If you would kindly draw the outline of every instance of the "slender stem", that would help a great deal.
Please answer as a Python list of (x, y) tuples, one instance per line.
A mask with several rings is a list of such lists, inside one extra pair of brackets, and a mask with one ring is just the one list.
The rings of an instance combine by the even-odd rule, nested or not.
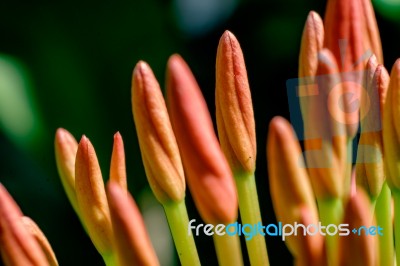
[(218, 235), (214, 234), (213, 237), (215, 247), (218, 259), (218, 264), (221, 266), (243, 266), (243, 261), (241, 249), (239, 236), (236, 234), (232, 236), (226, 234), (222, 235)]
[[(343, 214), (343, 208), (341, 199), (337, 198), (332, 198), (328, 199), (318, 199), (318, 205), (320, 216), (321, 221), (324, 226), (331, 224), (337, 225), (341, 222)], [(334, 266), (338, 265), (338, 235), (326, 235), (326, 242), (327, 260), (329, 266)]]
[(343, 190), (343, 198), (344, 202), (346, 202), (351, 193), (352, 177), (352, 162), (353, 156), (352, 158), (353, 146), (352, 139), (349, 139), (347, 142), (346, 149), (346, 153), (347, 159), (345, 167), (345, 180)]
[(116, 256), (115, 258), (114, 254), (103, 254), (102, 256), (106, 266), (115, 266), (117, 265)]
[(394, 201), (394, 225), (395, 241), (396, 245), (395, 246), (396, 259), (397, 265), (400, 265), (400, 218), (400, 191), (392, 190), (392, 193)]
[(180, 261), (183, 266), (193, 266), (200, 265), (200, 262), (194, 240), (193, 235), (188, 233), (188, 229), (189, 221), (186, 206), (184, 200), (178, 202), (170, 202), (163, 204), (164, 209), (178, 254)]
[(394, 252), (393, 233), (391, 209), (391, 192), (386, 182), (385, 181), (381, 192), (377, 199), (376, 203), (375, 212), (375, 216), (377, 221), (377, 225), (383, 228), (383, 236), (379, 235), (379, 265), (394, 265)]
[[(254, 225), (262, 223), (255, 180), (254, 173), (235, 173), (235, 179), (238, 192), (239, 202), (239, 207), (241, 219), (243, 224), (249, 224)], [(249, 255), (250, 263), (252, 265), (269, 265), (269, 261), (267, 251), (266, 243), (263, 235), (257, 234), (250, 240), (246, 241), (247, 250)]]

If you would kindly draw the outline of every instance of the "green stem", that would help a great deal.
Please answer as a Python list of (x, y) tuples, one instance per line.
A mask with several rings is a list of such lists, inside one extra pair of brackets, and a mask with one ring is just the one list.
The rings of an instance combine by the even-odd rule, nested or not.
[(241, 249), (239, 236), (236, 234), (232, 236), (225, 233), (224, 235), (218, 235), (214, 234), (213, 237), (215, 247), (218, 259), (218, 264), (221, 266), (243, 266), (243, 261)]
[(398, 191), (392, 190), (392, 193), (394, 201), (394, 226), (395, 240), (396, 246), (395, 244), (396, 259), (397, 265), (400, 265), (400, 218), (400, 191)]
[[(259, 205), (254, 173), (235, 173), (235, 179), (238, 193), (239, 201), (239, 207), (241, 219), (243, 224), (248, 224), (255, 225), (262, 222), (261, 218)], [(269, 265), (269, 261), (267, 251), (266, 243), (263, 235), (257, 234), (250, 240), (246, 241), (247, 250), (249, 255), (250, 263), (252, 265)]]
[(104, 254), (106, 255), (102, 255), (104, 261), (106, 266), (116, 266), (117, 264), (116, 257), (112, 254)]
[(377, 225), (383, 228), (383, 234), (381, 237), (379, 234), (379, 265), (394, 265), (394, 252), (393, 233), (391, 209), (391, 192), (386, 182), (383, 185), (382, 190), (376, 201), (375, 214)]
[(343, 198), (345, 202), (346, 202), (349, 196), (350, 196), (352, 179), (352, 156), (353, 146), (352, 139), (349, 139), (347, 142), (346, 150), (347, 162), (346, 160), (345, 171), (345, 180), (343, 190)]
[(186, 206), (184, 200), (178, 202), (170, 202), (163, 204), (164, 209), (170, 228), (177, 251), (182, 266), (193, 266), (200, 265), (200, 262), (194, 240), (193, 235), (188, 233), (188, 229), (189, 221)]
[[(318, 199), (318, 205), (321, 222), (324, 227), (330, 224), (338, 225), (341, 222), (343, 214), (343, 208), (341, 199), (337, 198), (332, 198), (328, 199)], [(335, 266), (339, 265), (338, 262), (338, 235), (326, 235), (326, 247), (328, 266)]]

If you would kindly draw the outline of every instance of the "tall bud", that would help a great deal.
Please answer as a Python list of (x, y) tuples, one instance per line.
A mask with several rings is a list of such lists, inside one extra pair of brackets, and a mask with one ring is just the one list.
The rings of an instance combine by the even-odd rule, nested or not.
[(255, 171), (256, 149), (256, 139), (254, 117), (251, 96), (243, 54), (238, 41), (234, 35), (229, 31), (225, 31), (220, 40), (218, 47), (216, 63), (216, 115), (220, 144), (233, 171), (246, 172), (252, 173)]
[(167, 92), (172, 123), (177, 139), (179, 148), (181, 152), (189, 186), (196, 205), (203, 219), (208, 223), (229, 223), (236, 220), (238, 207), (236, 191), (232, 174), (226, 159), (223, 154), (214, 131), (213, 126), (207, 106), (195, 79), (189, 68), (182, 58), (178, 55), (174, 55), (169, 58), (167, 69)]
[(178, 147), (161, 90), (157, 81), (149, 66), (144, 62), (140, 61), (136, 66), (133, 72), (132, 83), (132, 109), (141, 151), (147, 177), (151, 187), (157, 199), (162, 203), (169, 201), (181, 201), (185, 195), (185, 182), (182, 163)]

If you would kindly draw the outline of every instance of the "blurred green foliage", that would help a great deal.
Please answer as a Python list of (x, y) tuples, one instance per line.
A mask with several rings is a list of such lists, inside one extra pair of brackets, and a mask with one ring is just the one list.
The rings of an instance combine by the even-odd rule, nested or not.
[[(61, 265), (102, 265), (101, 258), (93, 247), (72, 210), (62, 189), (55, 166), (53, 144), (55, 131), (59, 127), (65, 127), (78, 139), (83, 133), (90, 138), (96, 149), (105, 179), (107, 179), (113, 136), (116, 131), (120, 131), (124, 139), (126, 151), (129, 189), (136, 199), (148, 187), (142, 164), (130, 107), (130, 86), (132, 69), (138, 60), (145, 60), (150, 64), (162, 87), (167, 59), (173, 53), (180, 53), (190, 65), (201, 87), (209, 105), (210, 111), (214, 116), (215, 55), (219, 38), (225, 29), (231, 30), (239, 39), (245, 56), (254, 104), (258, 138), (257, 181), (264, 224), (275, 222), (269, 194), (265, 153), (265, 140), (269, 120), (277, 114), (289, 118), (285, 86), (286, 80), (297, 76), (299, 45), (304, 22), (309, 11), (313, 8), (323, 16), (325, 2), (314, 0), (265, 1), (261, 0), (221, 1), (230, 7), (214, 10), (210, 19), (212, 23), (205, 28), (197, 26), (202, 24), (189, 25), (191, 8), (187, 3), (198, 4), (202, 1), (135, 0), (123, 3), (113, 3), (104, 1), (34, 2), (0, 2), (0, 182), (4, 184), (19, 204), (25, 214), (33, 218), (49, 238)], [(396, 39), (400, 32), (399, 22), (392, 19), (399, 17), (398, 8), (387, 8), (389, 1), (375, 0), (385, 56), (385, 65), (389, 69), (400, 53)], [(280, 239), (267, 238), (272, 265), (283, 265), (291, 261), (290, 256)], [(211, 238), (196, 238), (200, 255), (204, 265), (214, 265), (216, 260)], [(191, 217), (200, 219), (188, 192), (187, 200)], [(207, 9), (197, 9), (206, 17)]]

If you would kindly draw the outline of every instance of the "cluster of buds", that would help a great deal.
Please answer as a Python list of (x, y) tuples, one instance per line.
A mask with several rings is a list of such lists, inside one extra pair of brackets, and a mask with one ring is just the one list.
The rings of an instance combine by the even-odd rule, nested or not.
[[(372, 6), (370, 0), (330, 0), (327, 6), (324, 21), (314, 12), (310, 12), (305, 24), (302, 39), (299, 62), (299, 77), (294, 95), (300, 103), (304, 137), (304, 151), (302, 152), (293, 130), (288, 122), (282, 118), (274, 118), (270, 124), (267, 149), (272, 199), (277, 218), (284, 223), (300, 222), (306, 225), (315, 224), (321, 221), (324, 226), (344, 224), (355, 231), (349, 231), (350, 235), (340, 236), (336, 235), (294, 236), (288, 239), (287, 245), (298, 265), (393, 265), (396, 257), (399, 264), (400, 249), (397, 243), (394, 257), (393, 224), (391, 210), (393, 196), (395, 208), (394, 228), (396, 229), (395, 244), (400, 241), (399, 227), (398, 173), (399, 154), (397, 118), (396, 109), (400, 105), (396, 98), (400, 88), (398, 82), (400, 60), (394, 64), (390, 77), (383, 64), (383, 59), (379, 33)], [(360, 235), (358, 228), (382, 228), (383, 234), (369, 232)], [(352, 147), (354, 141), (358, 141), (357, 157), (353, 166)], [(359, 139), (354, 140), (360, 126)]]
[[(391, 212), (392, 197), (395, 205), (395, 229), (400, 228), (400, 124), (396, 120), (400, 115), (400, 59), (394, 64), (390, 77), (384, 66), (379, 32), (370, 0), (328, 0), (324, 22), (316, 12), (310, 12), (306, 21), (300, 49), (299, 72), (295, 95), (299, 98), (304, 134), (304, 152), (289, 122), (278, 116), (270, 122), (267, 149), (268, 166), (271, 195), (277, 219), (284, 224), (300, 223), (305, 226), (321, 224), (325, 226), (345, 224), (351, 229), (383, 227), (384, 234), (375, 236), (371, 233), (341, 236), (334, 234), (295, 234), (287, 237), (287, 246), (297, 265), (394, 265), (395, 256), (400, 264), (400, 245), (396, 245), (396, 256), (394, 255), (393, 224)], [(189, 221), (185, 203), (186, 182), (202, 220), (216, 227), (237, 222), (239, 208), (242, 223), (257, 224), (261, 219), (254, 174), (256, 166), (256, 137), (252, 101), (244, 59), (238, 40), (227, 30), (220, 39), (216, 61), (216, 114), (218, 137), (214, 131), (212, 120), (201, 91), (189, 67), (179, 55), (172, 55), (167, 64), (166, 92), (167, 104), (151, 68), (143, 60), (137, 63), (132, 76), (132, 111), (147, 179), (156, 198), (164, 208), (174, 242), (182, 265), (201, 265), (193, 236), (187, 233)], [(124, 147), (121, 134), (115, 133), (108, 183), (105, 187), (94, 147), (85, 135), (79, 142), (65, 129), (57, 129), (55, 141), (56, 162), (65, 192), (83, 227), (107, 265), (160, 265), (148, 235), (140, 212), (128, 190)], [(0, 184), (0, 251), (5, 265), (59, 265), (47, 239), (34, 222), (24, 215), (4, 187)], [(238, 236), (213, 234), (219, 265), (243, 265), (241, 246)], [(250, 263), (254, 265), (269, 265), (265, 238), (260, 234), (246, 242)], [(360, 125), (356, 166), (352, 163), (352, 147)], [(400, 230), (395, 230), (396, 243), (400, 243)]]
[[(224, 32), (220, 42), (217, 59), (217, 116), (222, 148), (214, 131), (211, 117), (200, 89), (188, 66), (179, 55), (172, 55), (168, 62), (166, 86), (168, 102), (168, 109), (159, 85), (150, 67), (143, 60), (137, 63), (132, 76), (132, 110), (147, 178), (154, 195), (164, 208), (179, 257), (183, 265), (200, 265), (194, 239), (186, 230), (189, 221), (185, 203), (186, 181), (190, 189), (197, 208), (203, 220), (212, 225), (235, 223), (238, 215), (238, 195), (234, 175), (238, 175), (245, 192), (242, 197), (243, 206), (258, 205), (254, 179), (256, 151), (254, 118), (244, 59), (238, 42), (231, 32)], [(115, 133), (108, 185), (104, 186), (103, 179), (94, 147), (86, 136), (82, 137), (79, 144), (67, 130), (58, 128), (55, 139), (55, 151), (58, 170), (65, 192), (83, 227), (107, 265), (159, 265), (139, 211), (127, 188), (124, 145), (120, 133)], [(25, 218), (9, 194), (1, 186), (1, 229), (0, 248), (3, 259), (7, 265), (26, 265), (23, 261), (29, 261), (30, 265), (58, 265), (51, 247), (36, 225)], [(238, 237), (213, 235), (219, 263), (223, 265), (243, 265), (240, 241)], [(251, 261), (268, 263), (265, 239), (257, 238), (249, 248)], [(253, 210), (245, 210), (242, 216), (255, 221), (260, 216), (258, 207)], [(30, 242), (21, 242), (22, 237), (31, 238)]]

